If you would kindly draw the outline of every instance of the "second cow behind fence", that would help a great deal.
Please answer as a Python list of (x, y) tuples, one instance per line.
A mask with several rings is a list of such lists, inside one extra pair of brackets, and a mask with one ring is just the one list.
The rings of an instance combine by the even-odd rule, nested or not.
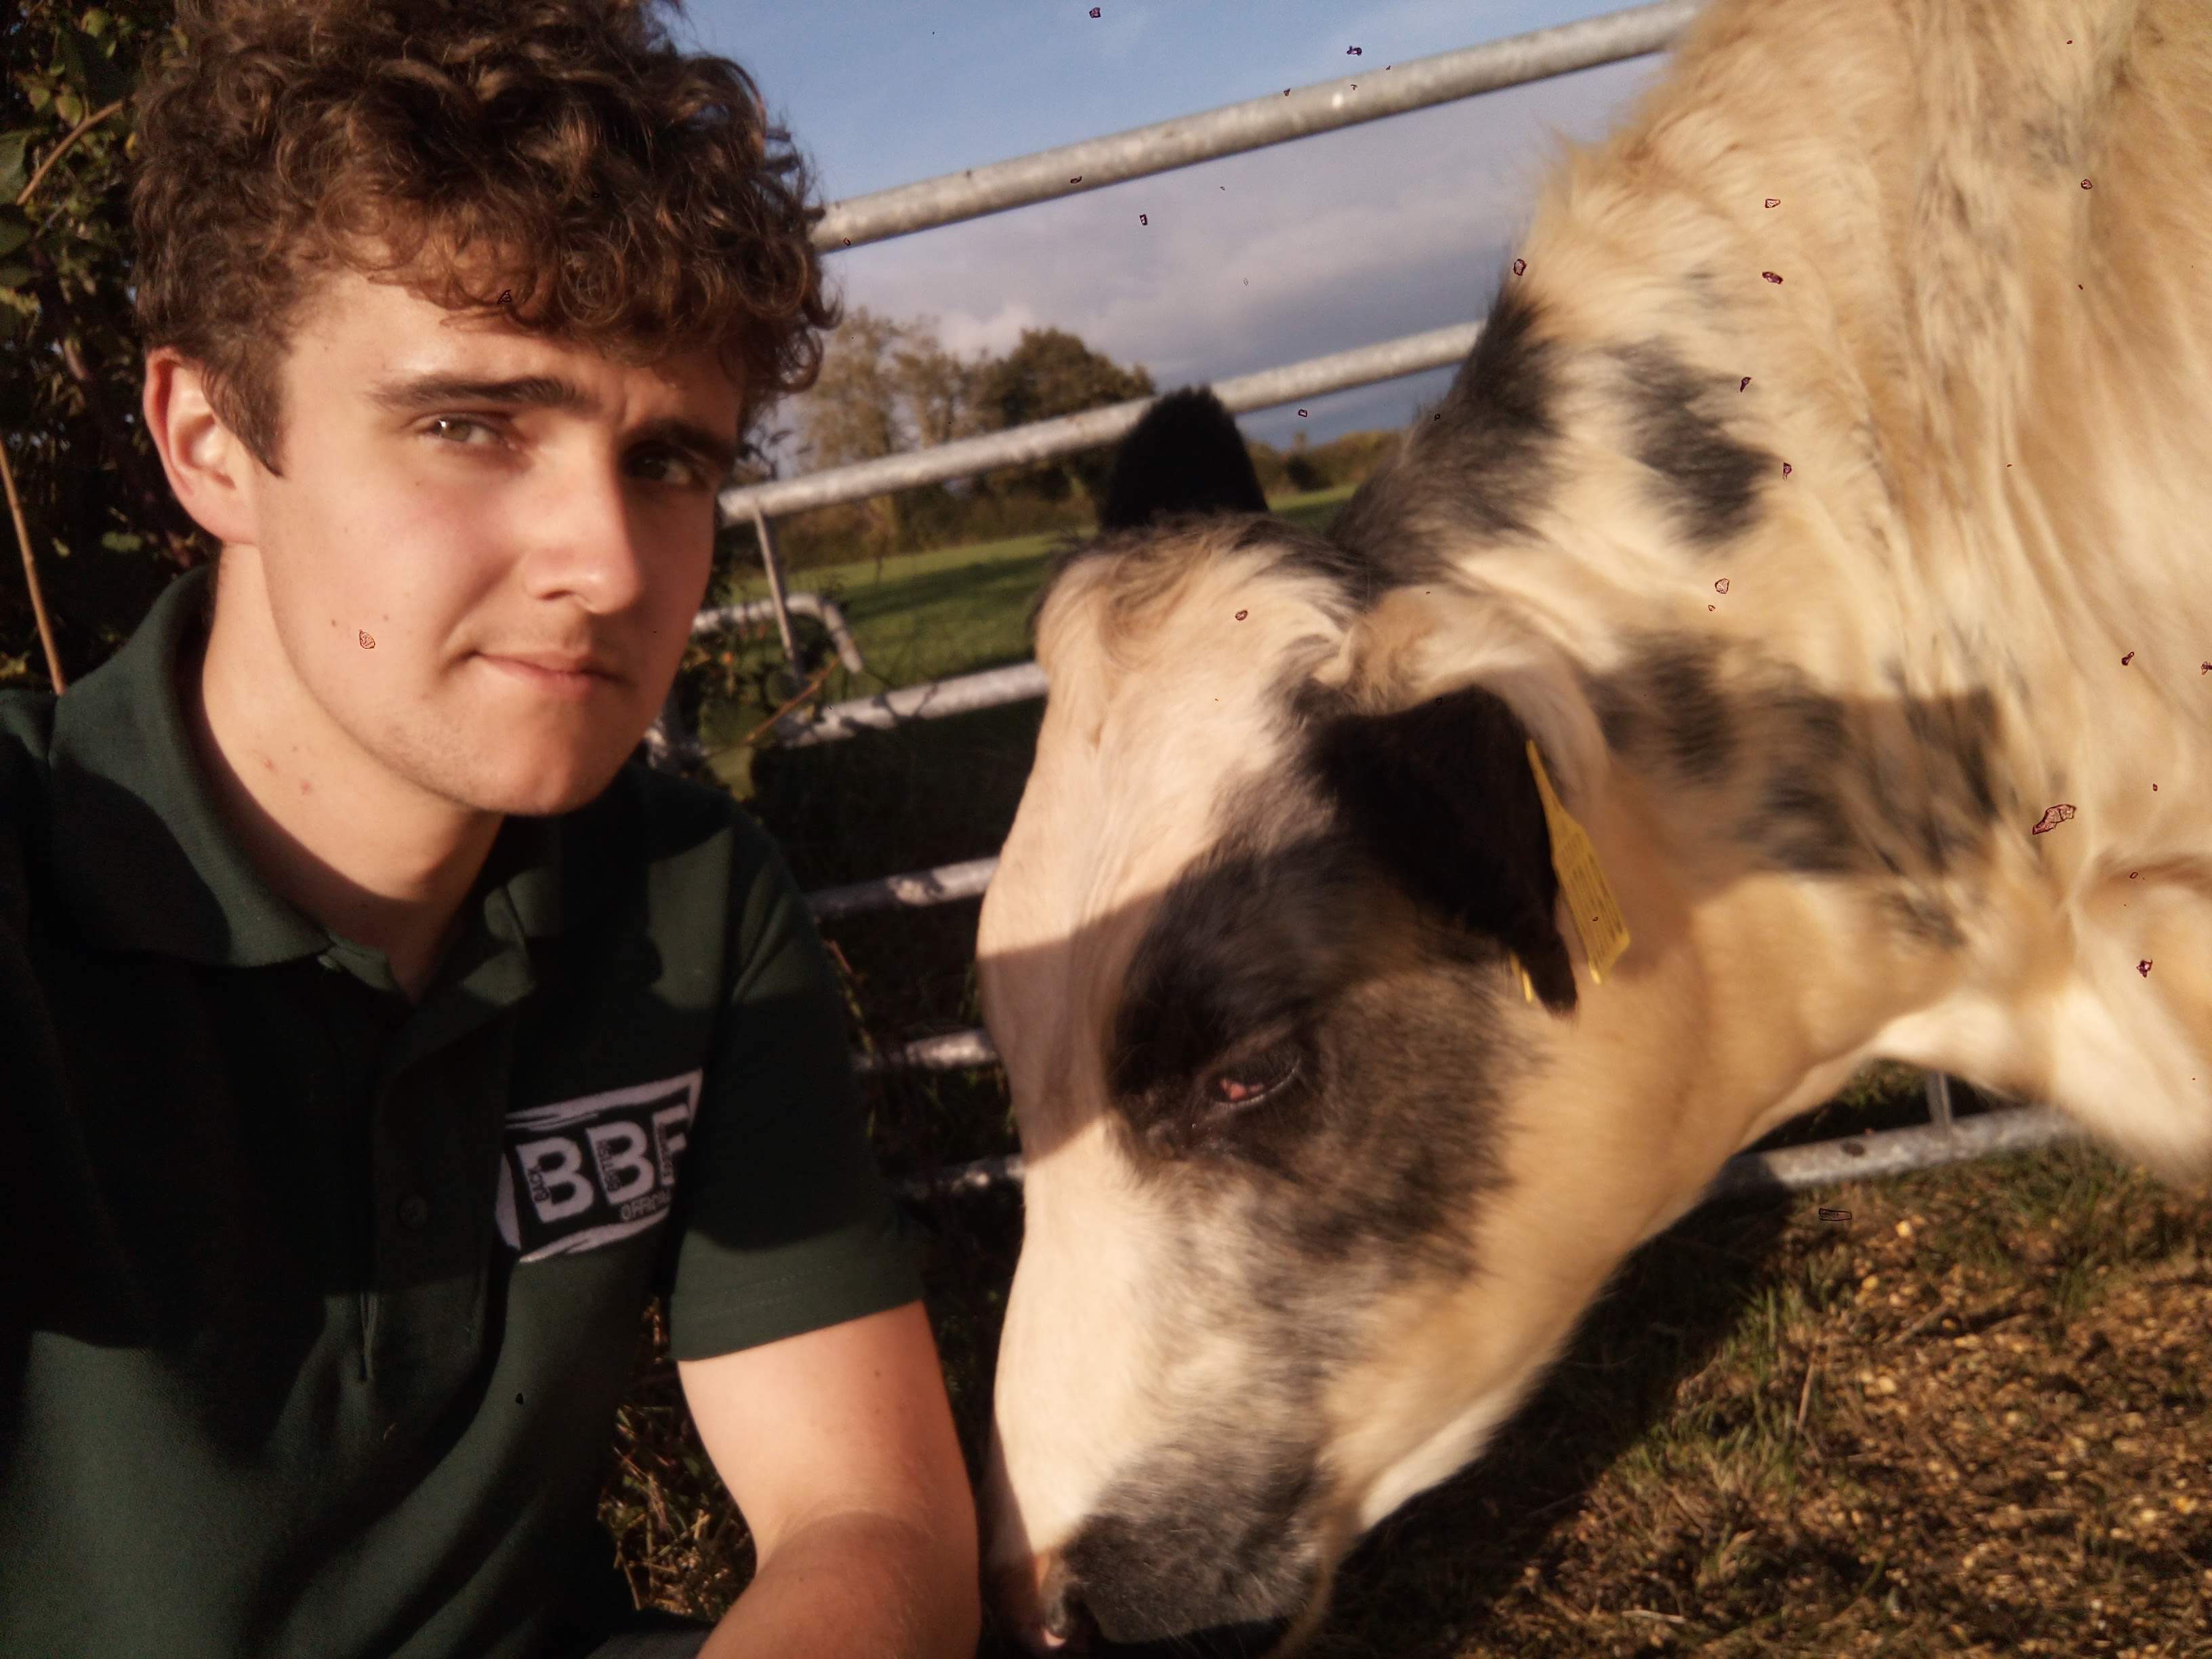
[[(1458, 380), (1322, 538), (1249, 511), (1107, 533), (1060, 569), (1037, 623), (1050, 692), (1036, 766), (981, 920), (981, 988), (1027, 1154), (1026, 1236), (1003, 1335), (988, 1519), (997, 1585), (1034, 1646), (1148, 1641), (1230, 1626), (1310, 1630), (1341, 1558), (1364, 1530), (1476, 1455), (1529, 1394), (1623, 1258), (1689, 1209), (1722, 1162), (1885, 1056), (2055, 1104), (2120, 1151), (2174, 1175), (2212, 1162), (2212, 37), (2196, 0), (1987, 7), (1943, 0), (1716, 0), (1620, 131), (1558, 168)], [(1241, 504), (1169, 476), (1120, 520)]]

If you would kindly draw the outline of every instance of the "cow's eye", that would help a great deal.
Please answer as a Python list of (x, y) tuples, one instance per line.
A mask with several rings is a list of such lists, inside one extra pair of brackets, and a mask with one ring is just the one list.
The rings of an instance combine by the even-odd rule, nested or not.
[(1299, 1053), (1294, 1043), (1284, 1042), (1242, 1058), (1212, 1075), (1204, 1085), (1209, 1104), (1218, 1109), (1238, 1110), (1284, 1091), (1297, 1077), (1300, 1070)]

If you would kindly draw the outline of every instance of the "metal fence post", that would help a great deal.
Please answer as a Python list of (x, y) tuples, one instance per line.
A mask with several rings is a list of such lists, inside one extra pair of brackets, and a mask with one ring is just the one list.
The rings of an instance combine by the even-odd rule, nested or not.
[(1939, 1071), (1929, 1071), (1925, 1077), (1925, 1094), (1930, 1121), (1941, 1127), (1948, 1128), (1954, 1121), (1948, 1075)]
[(696, 734), (684, 720), (681, 704), (680, 678), (672, 683), (658, 718), (645, 733), (643, 740), (648, 763), (659, 769), (678, 772), (703, 757), (703, 751)]
[(753, 502), (751, 511), (781, 642), (786, 656), (787, 670), (791, 683), (786, 690), (795, 690), (802, 678), (787, 599), (783, 569), (770, 520), (759, 504)]

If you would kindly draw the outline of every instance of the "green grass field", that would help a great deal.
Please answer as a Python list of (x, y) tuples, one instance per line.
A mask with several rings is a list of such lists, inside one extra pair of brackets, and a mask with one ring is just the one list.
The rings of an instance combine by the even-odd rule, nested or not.
[[(1041, 535), (813, 568), (794, 574), (790, 586), (833, 597), (842, 609), (871, 672), (867, 683), (842, 689), (836, 695), (860, 695), (1021, 660), (1030, 654), (1025, 627), (1028, 610), (1049, 568), (1053, 550), (1066, 538), (1055, 534)], [(1352, 489), (1346, 487), (1279, 498), (1270, 505), (1274, 514), (1308, 529), (1323, 530)], [(768, 591), (764, 576), (754, 575), (734, 586), (731, 601), (764, 598)]]

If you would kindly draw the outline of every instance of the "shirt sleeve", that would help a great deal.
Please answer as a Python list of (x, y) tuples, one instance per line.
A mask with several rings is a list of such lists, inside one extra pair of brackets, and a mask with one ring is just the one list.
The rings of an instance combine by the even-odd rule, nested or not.
[(732, 895), (738, 911), (730, 991), (721, 1012), (678, 1186), (678, 1242), (670, 1302), (671, 1347), (677, 1359), (702, 1359), (863, 1316), (918, 1299), (922, 1292), (908, 1237), (870, 1150), (840, 991), (810, 912), (777, 851), (762, 831), (739, 819)]

